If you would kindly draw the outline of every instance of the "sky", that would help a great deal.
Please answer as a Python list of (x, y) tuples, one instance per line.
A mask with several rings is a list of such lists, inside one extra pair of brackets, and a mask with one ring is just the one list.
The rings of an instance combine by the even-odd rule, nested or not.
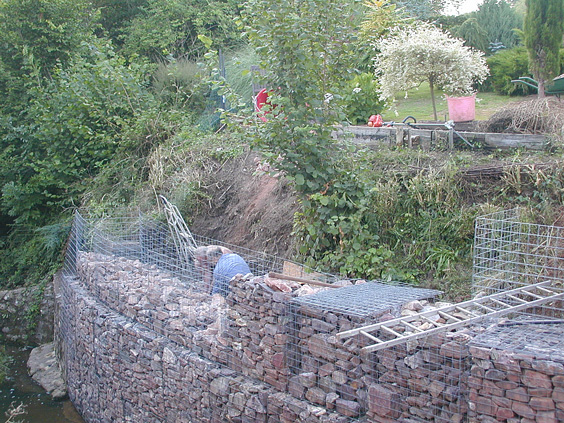
[(446, 13), (449, 14), (462, 14), (477, 10), (479, 6), (483, 1), (484, 0), (462, 0), (461, 5), (457, 12), (456, 10), (447, 8)]

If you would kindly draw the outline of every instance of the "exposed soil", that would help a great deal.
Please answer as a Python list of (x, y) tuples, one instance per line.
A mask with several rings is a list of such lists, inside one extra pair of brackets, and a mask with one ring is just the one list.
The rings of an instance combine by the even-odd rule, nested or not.
[[(289, 257), (294, 248), (292, 237), (293, 219), (295, 213), (299, 208), (294, 191), (283, 176), (274, 177), (264, 170), (258, 153), (250, 151), (240, 158), (226, 162), (213, 177), (206, 194), (210, 200), (207, 207), (198, 214), (191, 223), (192, 232), (213, 239), (259, 251), (263, 251), (283, 257)], [(457, 124), (457, 130), (476, 131), (487, 127), (492, 130), (499, 126), (507, 131), (512, 128), (517, 132), (539, 132), (539, 128), (547, 128), (564, 132), (562, 126), (564, 107), (555, 99), (538, 100), (533, 97), (501, 110), (487, 122), (471, 122), (467, 124)], [(463, 172), (464, 178), (490, 178), (497, 179), (502, 176), (505, 163), (494, 161), (485, 165), (478, 165)], [(543, 163), (536, 166), (545, 166), (550, 164)], [(552, 113), (543, 113), (550, 108)]]
[(250, 152), (239, 159), (227, 162), (214, 177), (214, 182), (208, 192), (210, 199), (209, 207), (197, 216), (191, 224), (193, 232), (206, 237), (259, 251), (263, 251), (280, 256), (287, 257), (292, 248), (291, 236), (294, 214), (299, 208), (293, 191), (284, 177), (274, 177), (260, 170), (260, 156), (256, 153)]

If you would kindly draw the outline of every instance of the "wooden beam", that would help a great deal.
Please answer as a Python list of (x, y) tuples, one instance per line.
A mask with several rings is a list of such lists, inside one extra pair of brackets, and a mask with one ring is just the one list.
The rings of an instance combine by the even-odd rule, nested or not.
[(333, 288), (339, 288), (339, 286), (319, 281), (302, 278), (282, 274), (273, 272), (269, 272), (268, 277), (275, 279), (289, 280), (304, 284), (308, 284), (316, 286), (326, 287)]

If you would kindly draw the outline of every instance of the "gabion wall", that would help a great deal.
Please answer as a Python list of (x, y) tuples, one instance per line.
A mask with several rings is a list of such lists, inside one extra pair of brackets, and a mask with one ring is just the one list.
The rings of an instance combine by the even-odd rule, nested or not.
[[(439, 292), (373, 282), (331, 280), (342, 288), (323, 288), (270, 278), (261, 273), (270, 266), (280, 272), (283, 264), (271, 259), (267, 263), (254, 260), (255, 277), (233, 279), (228, 297), (203, 293), (193, 266), (175, 262), (174, 251), (167, 251), (166, 233), (151, 229), (153, 244), (138, 235), (128, 238), (135, 225), (111, 225), (81, 221), (69, 243), (66, 268), (56, 278), (56, 337), (71, 399), (87, 422), (352, 422), (448, 422), (473, 421), (541, 422), (562, 421), (564, 358), (553, 352), (561, 349), (562, 322), (553, 319), (549, 325), (541, 320), (520, 322), (526, 315), (453, 333), (444, 333), (371, 353), (363, 350), (371, 341), (363, 336), (339, 339), (340, 332), (443, 305), (433, 302)], [(519, 335), (518, 330), (525, 331), (530, 338)], [(385, 340), (384, 333), (372, 334)], [(161, 255), (151, 254), (149, 246)]]

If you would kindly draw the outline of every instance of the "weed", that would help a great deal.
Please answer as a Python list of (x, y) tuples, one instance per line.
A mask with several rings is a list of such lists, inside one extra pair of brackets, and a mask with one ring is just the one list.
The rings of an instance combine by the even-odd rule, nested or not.
[(0, 384), (4, 382), (8, 376), (10, 367), (13, 361), (13, 359), (8, 355), (4, 346), (0, 345)]

